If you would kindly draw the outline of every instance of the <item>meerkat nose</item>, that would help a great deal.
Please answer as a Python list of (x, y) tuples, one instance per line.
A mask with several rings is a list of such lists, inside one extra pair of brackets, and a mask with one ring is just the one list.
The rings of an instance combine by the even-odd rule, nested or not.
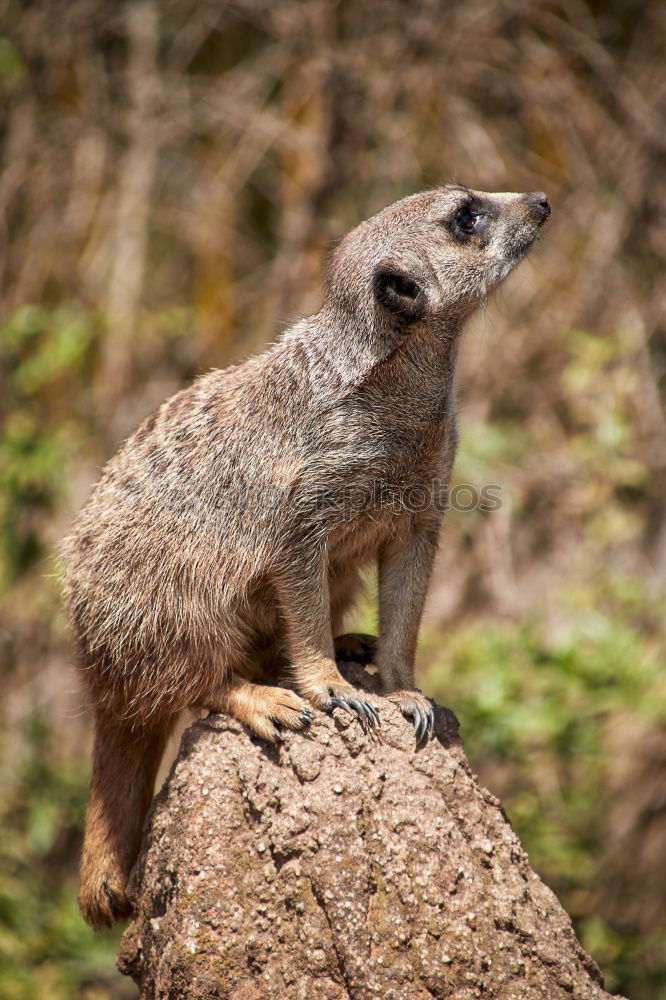
[(537, 223), (542, 224), (548, 218), (551, 213), (551, 209), (547, 195), (543, 192), (533, 192), (527, 195), (527, 200)]

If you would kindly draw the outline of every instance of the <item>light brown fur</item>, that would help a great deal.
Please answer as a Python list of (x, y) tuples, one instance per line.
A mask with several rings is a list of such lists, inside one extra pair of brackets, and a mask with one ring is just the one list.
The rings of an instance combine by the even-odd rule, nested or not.
[[(160, 756), (179, 713), (188, 705), (231, 713), (264, 739), (276, 739), (278, 725), (301, 729), (309, 724), (311, 708), (345, 707), (370, 726), (376, 721), (373, 707), (340, 674), (335, 660), (365, 652), (376, 661), (384, 686), (424, 737), (431, 723), (431, 705), (414, 687), (413, 674), (417, 637), (442, 514), (441, 503), (412, 504), (405, 492), (420, 487), (430, 497), (448, 482), (456, 448), (454, 367), (459, 333), (466, 318), (528, 250), (549, 211), (543, 195), (486, 195), (453, 185), (401, 200), (352, 231), (333, 253), (322, 310), (292, 326), (271, 349), (239, 366), (207, 375), (169, 400), (143, 423), (108, 465), (63, 548), (66, 599), (82, 672), (94, 708), (96, 731), (79, 900), (84, 917), (97, 928), (129, 914), (125, 885), (136, 854)], [(356, 593), (360, 569), (370, 562), (379, 568), (379, 636), (333, 639)], [(295, 690), (256, 683), (284, 674)]]

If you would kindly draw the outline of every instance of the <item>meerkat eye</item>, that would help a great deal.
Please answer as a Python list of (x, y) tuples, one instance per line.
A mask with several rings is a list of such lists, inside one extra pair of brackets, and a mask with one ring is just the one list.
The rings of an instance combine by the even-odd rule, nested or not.
[(463, 241), (472, 235), (479, 236), (488, 226), (488, 215), (483, 209), (482, 205), (468, 202), (457, 209), (455, 213), (447, 220), (446, 225), (456, 239)]
[(460, 230), (466, 233), (471, 233), (475, 230), (479, 216), (466, 209), (460, 212), (459, 212), (456, 218), (456, 224)]

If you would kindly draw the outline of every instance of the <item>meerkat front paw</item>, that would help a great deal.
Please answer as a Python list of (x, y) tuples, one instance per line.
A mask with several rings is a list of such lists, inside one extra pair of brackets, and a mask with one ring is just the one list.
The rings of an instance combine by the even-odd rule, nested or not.
[(418, 689), (402, 690), (392, 692), (387, 695), (387, 699), (398, 705), (404, 717), (413, 722), (417, 743), (419, 743), (426, 737), (431, 738), (433, 734), (435, 721), (434, 703), (429, 699)]
[(281, 739), (280, 730), (284, 728), (295, 730), (307, 730), (312, 722), (312, 711), (302, 698), (289, 689), (256, 684), (236, 679), (228, 688), (207, 699), (203, 706), (213, 712), (222, 712), (230, 714), (244, 724), (252, 733), (270, 742), (275, 742)]
[(335, 708), (339, 708), (352, 715), (357, 717), (364, 731), (369, 731), (381, 725), (377, 706), (362, 693), (346, 682), (342, 680), (314, 689), (305, 695), (312, 704), (326, 712), (331, 712)]

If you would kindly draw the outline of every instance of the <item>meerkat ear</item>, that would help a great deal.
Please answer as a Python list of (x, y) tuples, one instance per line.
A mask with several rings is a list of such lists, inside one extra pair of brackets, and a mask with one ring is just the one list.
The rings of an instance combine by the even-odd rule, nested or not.
[(407, 323), (415, 322), (423, 317), (427, 309), (427, 297), (421, 285), (401, 269), (394, 265), (388, 264), (383, 264), (378, 266), (373, 275), (372, 284), (374, 296), (379, 303)]

